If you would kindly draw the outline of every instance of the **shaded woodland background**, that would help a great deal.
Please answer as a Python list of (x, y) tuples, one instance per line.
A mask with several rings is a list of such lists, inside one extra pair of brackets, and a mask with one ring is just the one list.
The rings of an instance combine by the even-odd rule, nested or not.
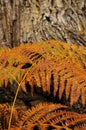
[(0, 47), (7, 47), (7, 46), (11, 48), (15, 46), (17, 46), (22, 43), (34, 42), (39, 41), (44, 41), (48, 39), (55, 39), (61, 41), (65, 41), (69, 43), (75, 43), (79, 44), (86, 45), (86, 0), (0, 0)]

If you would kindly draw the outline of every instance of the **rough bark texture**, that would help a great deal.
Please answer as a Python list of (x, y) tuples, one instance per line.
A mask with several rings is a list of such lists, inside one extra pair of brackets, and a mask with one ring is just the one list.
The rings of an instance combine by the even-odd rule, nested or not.
[(13, 47), (18, 45), (21, 43), (26, 43), (30, 42), (41, 41), (49, 39), (55, 39), (61, 41), (65, 41), (69, 43), (73, 43), (75, 42), (78, 44), (86, 45), (86, 0), (0, 0), (0, 47), (4, 47), (8, 46), (12, 48)]

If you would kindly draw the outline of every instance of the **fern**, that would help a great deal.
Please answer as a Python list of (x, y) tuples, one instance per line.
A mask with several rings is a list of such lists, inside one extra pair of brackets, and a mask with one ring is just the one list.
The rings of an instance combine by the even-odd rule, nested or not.
[(20, 111), (19, 116), (20, 117), (16, 125), (12, 126), (11, 129), (13, 126), (13, 130), (18, 128), (18, 130), (29, 130), (27, 129), (32, 130), (34, 130), (36, 128), (40, 130), (44, 130), (44, 129), (46, 130), (50, 128), (52, 129), (56, 129), (61, 130), (61, 129), (70, 130), (74, 130), (72, 129), (77, 130), (75, 129), (80, 130), (80, 129), (83, 130), (83, 128), (86, 124), (86, 114), (79, 114), (75, 112), (69, 111), (67, 106), (59, 104), (47, 103), (45, 103), (41, 104), (43, 103), (39, 104), (34, 107), (32, 107), (31, 111), (30, 109), (25, 112), (26, 113), (21, 113)]
[(43, 90), (43, 92), (48, 92), (50, 95), (51, 91), (51, 87), (53, 87), (53, 95), (55, 97), (56, 97), (58, 92), (58, 95), (59, 99), (61, 99), (65, 91), (66, 99), (70, 99), (70, 103), (71, 105), (75, 104), (81, 97), (82, 105), (86, 105), (86, 57), (86, 49), (82, 46), (78, 46), (74, 44), (69, 45), (69, 44), (52, 40), (49, 41), (42, 42), (30, 44), (23, 44), (19, 46), (12, 49), (10, 49), (0, 50), (0, 86), (7, 86), (9, 82), (12, 84), (14, 80), (18, 83), (20, 83), (25, 75), (25, 78), (21, 85), (21, 86), (25, 92), (26, 90), (26, 85), (24, 84), (29, 84), (31, 88), (31, 93), (33, 96), (34, 92), (34, 86), (41, 87)]
[(75, 130), (85, 130), (86, 128), (86, 123), (81, 123), (83, 124), (78, 125), (73, 129)]
[[(84, 130), (86, 126), (86, 114), (80, 114), (69, 110), (68, 106), (63, 105), (61, 104), (45, 103), (41, 103), (37, 105), (32, 107), (31, 109), (25, 110), (27, 109), (23, 106), (15, 106), (13, 113), (12, 119), (11, 126), (9, 130), (35, 130), (33, 129), (46, 130), (51, 129), (51, 130), (55, 129), (60, 130), (64, 129), (65, 130)], [(10, 114), (12, 106), (11, 106), (7, 104), (0, 104), (0, 129), (7, 130), (9, 121)]]
[[(2, 130), (3, 129), (4, 130), (8, 128), (8, 125), (10, 117), (11, 110), (11, 106), (8, 105), (10, 104), (5, 103), (7, 104), (0, 104), (0, 129)], [(14, 126), (18, 120), (18, 113), (17, 109), (14, 109), (13, 111), (12, 120), (11, 122)]]
[(50, 90), (51, 82), (53, 82), (54, 89), (53, 93), (55, 97), (56, 95), (56, 94), (59, 90), (59, 98), (61, 98), (63, 94), (64, 90), (66, 94), (66, 98), (67, 100), (70, 94), (70, 101), (71, 105), (75, 103), (76, 103), (80, 96), (81, 96), (82, 100), (82, 103), (85, 104), (86, 98), (85, 100), (85, 95), (83, 94), (82, 93), (83, 90), (85, 90), (85, 86), (86, 82), (85, 78), (86, 78), (85, 72), (82, 70), (80, 70), (76, 68), (74, 68), (73, 64), (65, 62), (64, 60), (60, 60), (58, 61), (54, 58), (50, 58), (50, 59), (46, 57), (46, 59), (42, 59), (34, 66), (32, 68), (26, 78), (26, 83), (28, 83), (29, 84), (31, 88), (31, 92), (33, 93), (33, 90), (34, 86), (38, 86), (43, 88), (43, 91), (49, 91), (47, 92), (51, 93)]

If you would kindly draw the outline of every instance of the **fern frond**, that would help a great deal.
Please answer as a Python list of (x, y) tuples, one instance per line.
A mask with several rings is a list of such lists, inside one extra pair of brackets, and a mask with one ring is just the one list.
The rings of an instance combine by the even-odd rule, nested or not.
[(25, 75), (25, 78), (22, 84), (21, 83), (22, 89), (26, 91), (26, 89), (25, 84), (29, 84), (31, 88), (31, 93), (33, 96), (34, 92), (34, 86), (41, 87), (43, 90), (43, 92), (46, 91), (50, 94), (51, 92), (52, 94), (51, 90), (53, 90), (53, 95), (55, 97), (57, 96), (57, 92), (60, 100), (62, 98), (64, 91), (65, 93), (67, 101), (70, 97), (70, 104), (72, 105), (76, 103), (79, 99), (80, 98), (83, 105), (86, 105), (86, 87), (85, 89), (86, 83), (86, 51), (85, 47), (79, 46), (75, 44), (71, 44), (71, 45), (66, 43), (54, 41), (55, 40), (50, 40), (48, 41), (30, 44), (23, 44), (19, 46), (12, 49), (3, 50), (0, 50), (0, 86), (7, 86), (8, 82), (12, 83), (14, 80), (18, 83), (22, 81), (22, 80)]
[[(36, 130), (34, 129), (41, 130), (49, 130), (47, 129), (54, 130), (63, 130), (61, 129), (66, 130), (72, 130), (72, 129), (62, 126), (50, 124), (38, 124), (40, 125), (34, 124), (29, 124), (28, 122), (28, 126), (24, 128), (22, 129), (24, 130)], [(13, 126), (8, 130), (22, 130), (21, 128), (14, 126)]]
[[(70, 101), (71, 105), (75, 104), (78, 100), (81, 95), (82, 103), (84, 106), (86, 102), (85, 92), (86, 78), (86, 73), (83, 69), (79, 69), (76, 67), (71, 63), (66, 62), (63, 58), (63, 60), (57, 60), (57, 59), (53, 57), (54, 58), (47, 58), (46, 56), (46, 59), (42, 59), (34, 66), (32, 68), (28, 74), (26, 78), (26, 82), (30, 85), (31, 89), (31, 94), (35, 86), (38, 86), (43, 88), (43, 91), (48, 91), (48, 93), (52, 93), (50, 91), (51, 83), (53, 83), (52, 85), (54, 88), (53, 95), (56, 96), (57, 92), (59, 93), (59, 97), (61, 100), (64, 91), (65, 91), (66, 97), (67, 100), (70, 94)], [(36, 76), (35, 74), (36, 72)], [(38, 72), (38, 76), (37, 74)], [(39, 75), (39, 79), (38, 77)]]
[[(3, 130), (8, 128), (8, 125), (11, 111), (11, 106), (8, 105), (10, 104), (5, 103), (7, 104), (0, 104), (0, 126), (1, 126)], [(18, 120), (18, 113), (16, 109), (14, 109), (12, 117), (12, 122), (11, 122), (14, 126), (15, 124)]]
[(23, 113), (23, 114), (20, 119), (18, 123), (20, 127), (20, 130), (25, 128), (25, 130), (28, 130), (28, 128), (34, 129), (35, 127), (40, 128), (40, 130), (42, 130), (44, 127), (45, 129), (46, 130), (50, 127), (53, 129), (54, 128), (59, 129), (63, 128), (67, 130), (73, 129), (75, 130), (76, 126), (77, 128), (77, 130), (79, 130), (78, 127), (84, 128), (83, 127), (83, 125), (80, 125), (81, 123), (85, 125), (86, 123), (86, 114), (78, 114), (78, 113), (67, 110), (67, 106), (59, 104), (45, 103), (44, 103), (39, 104), (34, 107), (31, 108), (33, 109), (26, 111), (28, 112)]
[[(9, 130), (35, 130), (33, 129), (45, 130), (49, 129), (54, 130), (52, 129), (61, 130), (61, 129), (68, 130), (84, 130), (84, 129), (86, 125), (86, 114), (80, 114), (69, 110), (68, 106), (63, 105), (61, 104), (45, 103), (41, 103), (37, 105), (32, 107), (31, 109), (26, 110), (19, 106), (14, 108), (12, 119), (11, 126)], [(9, 104), (5, 104), (1, 105), (0, 103), (0, 128), (5, 129), (7, 130), (8, 126), (9, 119), (12, 106), (7, 105)]]
[(74, 130), (85, 130), (86, 128), (86, 123), (82, 123), (79, 125), (75, 126)]

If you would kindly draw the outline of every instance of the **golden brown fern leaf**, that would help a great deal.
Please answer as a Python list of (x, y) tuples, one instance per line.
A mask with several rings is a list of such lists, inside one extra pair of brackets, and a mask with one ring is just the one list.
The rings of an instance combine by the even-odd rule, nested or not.
[[(47, 114), (48, 112), (55, 111), (55, 106), (57, 110), (58, 109), (62, 109), (60, 108), (64, 109), (68, 107), (65, 106), (60, 104), (59, 103), (57, 107), (56, 104), (54, 107), (54, 104), (50, 104), (45, 103), (44, 104), (43, 106), (43, 104), (40, 104), (36, 107), (32, 107), (34, 108), (27, 110), (29, 111), (25, 111), (25, 107), (24, 109), (23, 106), (19, 107), (21, 106), (16, 106), (14, 109), (12, 117), (11, 126), (10, 130), (15, 130), (13, 129), (18, 130), (23, 130), (21, 129), (25, 130), (24, 129), (25, 126), (25, 129), (27, 129), (31, 130), (36, 128), (36, 127), (40, 130), (45, 130), (43, 129), (47, 130), (50, 126), (52, 129), (57, 129), (58, 127), (58, 130), (61, 130), (63, 128), (66, 130), (71, 130), (66, 127), (58, 125), (49, 124), (45, 123), (47, 124), (40, 124), (38, 125), (37, 123), (33, 124), (33, 122), (30, 122), (30, 125), (28, 122), (28, 128), (26, 128), (26, 124), (25, 123), (23, 128), (22, 127), (22, 123), (25, 121), (23, 121), (24, 119), (27, 120), (29, 115), (31, 119), (34, 114), (34, 119), (38, 111), (38, 118), (42, 116), (41, 115), (40, 113), (42, 110), (42, 108), (44, 112), (44, 110), (44, 105), (45, 105), (46, 108), (45, 110), (47, 110), (45, 113)], [(8, 104), (0, 104), (0, 129), (7, 130), (9, 122), (10, 115), (12, 107)], [(48, 106), (50, 105), (51, 105), (51, 109), (50, 106), (48, 110)], [(44, 115), (43, 113), (42, 115)]]
[[(8, 128), (9, 118), (10, 120), (11, 108), (12, 108), (9, 104), (5, 103), (7, 104), (0, 104), (0, 126), (1, 130), (3, 130), (1, 129), (5, 130), (5, 128)], [(11, 124), (14, 125), (15, 125), (15, 124), (18, 120), (18, 113), (16, 109), (14, 109), (13, 112)]]
[(9, 130), (74, 130), (72, 129), (71, 129), (65, 126), (56, 125), (50, 124), (38, 124), (40, 125), (36, 124), (30, 124), (32, 123), (29, 124), (28, 122), (28, 126), (24, 128), (20, 128), (16, 126), (12, 126)]
[(0, 55), (0, 84), (3, 85), (3, 83), (6, 87), (8, 83), (8, 80), (11, 84), (13, 80), (16, 80), (16, 82), (20, 82), (24, 76), (24, 79), (21, 85), (24, 90), (25, 90), (25, 83), (27, 83), (30, 85), (32, 95), (34, 92), (34, 86), (42, 87), (43, 91), (48, 91), (46, 92), (51, 93), (52, 86), (53, 88), (53, 95), (56, 96), (58, 92), (58, 98), (62, 98), (64, 91), (66, 95), (66, 99), (70, 98), (70, 104), (72, 105), (76, 103), (79, 99), (81, 97), (82, 104), (85, 105), (86, 103), (86, 55), (86, 50), (84, 47), (75, 45), (76, 44), (71, 44), (71, 45), (66, 43), (54, 41), (55, 40), (51, 40), (49, 41), (36, 43), (30, 44), (21, 45), (18, 47), (13, 48), (12, 50), (8, 49), (4, 51), (5, 50), (1, 50)]
[[(39, 104), (26, 112), (22, 114), (20, 112), (20, 120), (19, 118), (17, 126), (13, 126), (12, 130), (16, 129), (17, 130), (18, 127), (18, 130), (32, 130), (36, 129), (41, 130), (49, 130), (47, 129), (51, 128), (51, 130), (55, 129), (58, 130), (63, 130), (61, 129), (68, 130), (72, 130), (77, 128), (77, 130), (83, 130), (83, 126), (85, 126), (86, 124), (86, 114), (79, 114), (75, 112), (69, 111), (67, 107), (67, 106), (59, 104), (47, 103), (45, 103), (41, 104), (43, 103)], [(81, 129), (78, 129), (79, 128)]]
[(86, 128), (86, 123), (81, 123), (83, 124), (78, 125), (73, 129), (75, 130), (85, 130)]
[(22, 44), (21, 46), (13, 48), (14, 49), (1, 49), (0, 52), (0, 86), (6, 85), (4, 86), (6, 87), (9, 81), (11, 83), (15, 80), (17, 81), (15, 82), (19, 82), (23, 79), (22, 78), (27, 71), (27, 69), (31, 67), (33, 63), (34, 64), (41, 56), (42, 58), (42, 55), (36, 51), (32, 49), (34, 49), (34, 48), (32, 44), (26, 45)]
[(65, 92), (66, 96), (66, 99), (68, 99), (70, 95), (70, 104), (72, 105), (77, 102), (81, 95), (82, 104), (85, 105), (86, 101), (86, 94), (85, 96), (86, 88), (85, 89), (86, 81), (86, 73), (84, 69), (81, 69), (76, 66), (73, 65), (73, 63), (70, 63), (63, 59), (61, 59), (57, 60), (56, 58), (52, 57), (47, 57), (46, 55), (46, 58), (43, 58), (38, 61), (36, 65), (32, 67), (29, 73), (27, 74), (26, 79), (26, 83), (28, 83), (31, 88), (31, 92), (33, 95), (34, 91), (34, 86), (42, 87), (44, 93), (45, 92), (47, 91), (49, 94), (53, 92), (53, 95), (56, 96), (58, 92), (58, 94), (59, 98), (61, 99), (64, 92)]
[[(1, 87), (3, 85), (5, 85), (5, 87), (7, 86), (8, 82), (12, 83), (15, 79), (18, 83), (19, 82), (21, 81), (24, 74), (24, 72), (25, 74), (27, 70), (25, 68), (25, 70), (21, 68), (26, 64), (28, 64), (28, 68), (29, 67), (32, 65), (32, 61), (28, 58), (25, 56), (24, 56), (21, 54), (20, 53), (19, 48), (18, 51), (15, 47), (13, 50), (8, 51), (8, 50), (2, 53), (1, 52), (0, 60), (0, 83)], [(2, 52), (3, 50), (0, 51)]]
[[(81, 114), (74, 112), (70, 111), (68, 107), (64, 105), (59, 104), (47, 103), (41, 103), (37, 105), (26, 111), (19, 107), (15, 107), (13, 113), (11, 124), (11, 128), (9, 130), (41, 130), (49, 130), (47, 129), (54, 130), (52, 129), (60, 130), (64, 129), (65, 130), (84, 130), (84, 129), (86, 125), (86, 114)], [(7, 130), (8, 126), (9, 120), (11, 109), (12, 107), (7, 104), (3, 104), (2, 106), (0, 103), (0, 128), (4, 130)]]
[[(82, 104), (85, 105), (86, 103), (86, 95), (85, 97), (86, 89), (85, 87), (86, 83), (86, 68), (86, 51), (84, 47), (75, 45), (75, 44), (70, 45), (66, 43), (58, 42), (51, 40), (52, 41), (41, 42), (43, 43), (38, 43), (30, 45), (30, 49), (36, 53), (39, 51), (40, 55), (42, 55), (40, 59), (32, 66), (29, 72), (26, 77), (26, 83), (30, 83), (29, 84), (31, 88), (31, 92), (33, 95), (34, 87), (35, 86), (42, 87), (43, 91), (48, 91), (48, 93), (51, 93), (50, 90), (51, 83), (53, 83), (54, 91), (53, 89), (53, 94), (55, 97), (58, 91), (59, 94), (59, 98), (61, 99), (62, 96), (64, 91), (65, 91), (66, 97), (66, 99), (68, 99), (70, 94), (70, 101), (71, 105), (72, 105), (77, 102), (80, 96), (81, 96)], [(28, 54), (28, 53), (29, 52), (25, 53)]]
[[(75, 45), (75, 44), (70, 45), (66, 43), (58, 42), (57, 42), (53, 40), (50, 41), (43, 42), (41, 43), (31, 44), (25, 52), (22, 49), (23, 54), (27, 56), (29, 55), (28, 49), (30, 48), (31, 51), (37, 53), (37, 52), (41, 53), (38, 55), (42, 55), (40, 59), (38, 59), (38, 62), (33, 65), (31, 69), (26, 78), (26, 82), (28, 82), (32, 89), (32, 93), (33, 95), (34, 88), (33, 86), (35, 85), (43, 88), (43, 91), (48, 91), (50, 94), (50, 82), (53, 82), (54, 90), (54, 97), (59, 89), (59, 98), (61, 98), (64, 90), (65, 89), (66, 95), (66, 99), (68, 99), (69, 95), (70, 95), (71, 105), (75, 103), (76, 103), (80, 96), (81, 96), (82, 102), (85, 106), (86, 100), (84, 92), (86, 91), (84, 85), (85, 87), (86, 82), (85, 78), (86, 72), (85, 74), (86, 61), (85, 57), (86, 55), (86, 51), (84, 47)], [(51, 77), (53, 76), (53, 81), (51, 81)], [(71, 92), (71, 90), (72, 89), (73, 92)], [(60, 82), (60, 87), (59, 85)], [(74, 96), (75, 98), (72, 97)], [(32, 57), (34, 57), (33, 55)], [(59, 79), (60, 77), (60, 81)], [(65, 83), (66, 81), (66, 85)], [(74, 86), (72, 87), (70, 86)], [(64, 88), (66, 87), (66, 89)], [(59, 72), (60, 71), (62, 72)], [(75, 86), (75, 89), (74, 87)]]

